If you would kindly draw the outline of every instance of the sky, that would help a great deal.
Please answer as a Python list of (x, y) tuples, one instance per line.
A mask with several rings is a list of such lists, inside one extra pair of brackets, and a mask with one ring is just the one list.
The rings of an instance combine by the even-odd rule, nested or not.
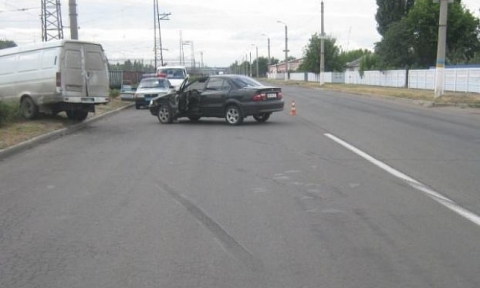
[[(164, 62), (171, 64), (178, 64), (180, 57), (180, 34), (183, 42), (194, 43), (183, 47), (186, 61), (191, 61), (193, 51), (195, 63), (213, 67), (226, 67), (237, 61), (255, 59), (257, 48), (259, 57), (268, 57), (268, 39), (270, 39), (270, 56), (282, 60), (285, 56), (285, 24), (288, 29), (288, 43), (289, 55), (298, 58), (302, 57), (312, 35), (321, 31), (321, 0), (241, 0), (210, 0), (206, 1), (184, 0), (158, 0), (159, 13), (171, 13), (167, 20), (161, 22), (162, 41)], [(77, 9), (80, 40), (97, 42), (101, 44), (110, 60), (135, 59), (153, 63), (154, 55), (154, 25), (153, 0), (77, 0)], [(381, 39), (376, 29), (375, 15), (377, 8), (375, 0), (324, 0), (324, 12), (325, 34), (335, 38), (343, 50), (370, 49)], [(41, 18), (41, 0), (0, 0), (0, 39), (13, 41), (18, 45), (42, 41)], [(64, 38), (70, 38), (68, 0), (61, 0), (61, 8)], [(463, 4), (477, 17), (480, 17), (480, 2), (476, 0), (462, 0)]]

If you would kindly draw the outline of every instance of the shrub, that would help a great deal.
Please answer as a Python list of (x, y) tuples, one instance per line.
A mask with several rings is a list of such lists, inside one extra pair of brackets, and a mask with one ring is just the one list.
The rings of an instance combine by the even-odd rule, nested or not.
[(16, 102), (10, 101), (8, 102), (0, 101), (0, 126), (6, 124), (6, 123), (14, 121), (20, 118), (20, 110), (19, 106)]
[(117, 89), (111, 89), (110, 92), (110, 97), (115, 98), (116, 98), (120, 95), (120, 91)]

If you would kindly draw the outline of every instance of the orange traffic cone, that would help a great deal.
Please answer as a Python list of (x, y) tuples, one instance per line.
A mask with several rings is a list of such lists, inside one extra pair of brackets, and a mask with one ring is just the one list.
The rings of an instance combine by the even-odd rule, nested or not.
[(290, 114), (291, 116), (295, 116), (296, 114), (296, 110), (295, 101), (292, 100)]

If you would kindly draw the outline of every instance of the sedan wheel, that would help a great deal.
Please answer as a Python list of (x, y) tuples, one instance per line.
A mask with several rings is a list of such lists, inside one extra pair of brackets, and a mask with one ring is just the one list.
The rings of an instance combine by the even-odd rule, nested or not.
[(229, 105), (225, 111), (225, 118), (228, 124), (233, 125), (238, 125), (242, 123), (243, 121), (243, 116), (242, 112), (239, 107), (235, 105), (231, 105), (230, 107)]
[(164, 124), (168, 124), (172, 122), (173, 120), (172, 110), (170, 106), (166, 105), (161, 105), (158, 111), (158, 115), (157, 116), (160, 123)]
[(272, 113), (260, 113), (262, 114), (253, 115), (254, 119), (259, 122), (264, 122), (268, 120), (271, 114)]

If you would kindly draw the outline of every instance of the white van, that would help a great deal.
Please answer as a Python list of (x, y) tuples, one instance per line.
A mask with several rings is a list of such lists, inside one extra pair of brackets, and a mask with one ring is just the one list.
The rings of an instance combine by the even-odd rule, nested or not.
[(30, 119), (35, 118), (39, 112), (56, 114), (62, 111), (67, 113), (68, 118), (78, 121), (84, 120), (90, 112), (95, 112), (95, 105), (109, 103), (109, 79), (107, 59), (100, 44), (75, 40), (57, 40), (53, 41), (32, 44), (0, 50), (0, 101), (12, 99), (19, 101), (23, 117)]
[(157, 68), (157, 75), (160, 77), (167, 78), (170, 82), (177, 90), (179, 87), (185, 79), (189, 77), (187, 70), (184, 66), (164, 66)]

